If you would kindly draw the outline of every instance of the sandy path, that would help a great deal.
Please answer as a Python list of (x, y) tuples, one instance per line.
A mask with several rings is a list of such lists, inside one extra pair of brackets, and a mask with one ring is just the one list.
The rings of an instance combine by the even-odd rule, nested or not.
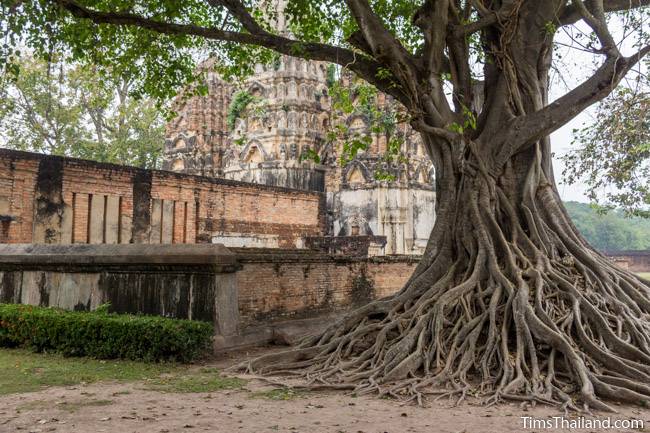
[[(398, 402), (370, 397), (353, 397), (341, 393), (321, 392), (304, 394), (289, 400), (271, 400), (259, 397), (258, 392), (269, 389), (267, 385), (252, 379), (244, 390), (191, 394), (175, 394), (144, 390), (141, 384), (104, 383), (63, 388), (53, 388), (38, 392), (0, 397), (0, 432), (109, 432), (113, 433), (146, 432), (196, 432), (200, 431), (221, 432), (333, 432), (360, 433), (391, 432), (491, 433), (559, 431), (599, 432), (606, 430), (592, 429), (571, 430), (567, 429), (524, 429), (522, 415), (540, 418), (560, 416), (556, 408), (538, 407), (524, 411), (514, 404), (488, 408), (467, 404), (451, 408), (447, 402), (432, 403), (429, 407), (401, 406)], [(645, 422), (644, 430), (607, 430), (612, 431), (650, 431), (650, 410), (631, 407), (620, 407), (621, 412), (613, 417), (623, 419), (638, 418)], [(211, 364), (221, 367), (233, 361), (229, 359), (216, 360)], [(607, 414), (596, 414), (601, 420)]]

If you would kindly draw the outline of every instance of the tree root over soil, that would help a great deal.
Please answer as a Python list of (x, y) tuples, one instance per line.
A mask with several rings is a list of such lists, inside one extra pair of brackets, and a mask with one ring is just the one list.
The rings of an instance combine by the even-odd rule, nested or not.
[(398, 294), (370, 303), (350, 313), (324, 331), (293, 348), (254, 359), (239, 368), (264, 375), (290, 375), (302, 378), (306, 387), (351, 390), (358, 394), (374, 393), (421, 404), (426, 397), (451, 397), (459, 403), (469, 396), (478, 397), (485, 405), (507, 400), (527, 401), (559, 406), (567, 410), (613, 410), (606, 400), (648, 405), (650, 401), (650, 283), (612, 264), (585, 243), (568, 219), (552, 185), (538, 187), (516, 207), (495, 182), (474, 183), (452, 206), (441, 205), (439, 214), (455, 207), (453, 230), (434, 229), (431, 246), (414, 275)]

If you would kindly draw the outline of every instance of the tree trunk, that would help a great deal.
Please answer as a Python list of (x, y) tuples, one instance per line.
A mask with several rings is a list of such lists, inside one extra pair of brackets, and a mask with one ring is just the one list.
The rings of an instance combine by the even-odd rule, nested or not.
[(646, 404), (650, 403), (650, 285), (633, 274), (616, 267), (587, 244), (570, 221), (558, 195), (553, 178), (548, 140), (543, 140), (510, 159), (498, 175), (492, 174), (483, 163), (500, 145), (468, 146), (460, 163), (452, 160), (450, 151), (432, 155), (438, 169), (437, 219), (426, 253), (411, 279), (399, 293), (352, 311), (321, 334), (306, 340), (297, 348), (252, 360), (249, 369), (264, 373), (296, 372), (309, 380), (310, 386), (354, 389), (358, 393), (376, 392), (420, 402), (426, 394), (458, 396), (460, 402), (468, 393), (481, 396), (488, 404), (504, 399), (536, 401), (576, 408), (576, 400), (594, 408), (611, 409), (600, 398)]

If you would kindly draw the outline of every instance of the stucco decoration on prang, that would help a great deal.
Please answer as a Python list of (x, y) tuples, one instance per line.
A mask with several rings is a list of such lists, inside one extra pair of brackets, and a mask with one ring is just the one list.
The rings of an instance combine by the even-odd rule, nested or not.
[[(298, 189), (307, 189), (326, 193), (324, 214), (330, 236), (373, 235), (387, 237), (386, 254), (418, 254), (423, 251), (435, 217), (435, 197), (433, 169), (419, 135), (405, 122), (396, 124), (393, 137), (398, 137), (402, 143), (402, 155), (392, 160), (385, 158), (391, 135), (373, 132), (367, 115), (356, 113), (346, 116), (334, 115), (328, 84), (328, 64), (281, 55), (273, 65), (258, 65), (253, 76), (238, 87), (225, 83), (212, 72), (206, 96), (184, 99), (180, 97), (176, 105), (178, 117), (168, 124), (165, 167), (170, 170)], [(350, 131), (371, 137), (369, 147), (341, 166), (343, 143), (337, 140), (331, 141), (331, 133), (338, 122), (343, 122)], [(226, 121), (234, 94), (241, 90), (248, 92), (253, 102), (238, 115), (231, 130)], [(268, 0), (280, 32), (289, 32), (283, 12), (287, 0)], [(381, 93), (377, 99), (381, 107), (398, 104), (390, 97)], [(202, 67), (210, 68), (210, 59)]]

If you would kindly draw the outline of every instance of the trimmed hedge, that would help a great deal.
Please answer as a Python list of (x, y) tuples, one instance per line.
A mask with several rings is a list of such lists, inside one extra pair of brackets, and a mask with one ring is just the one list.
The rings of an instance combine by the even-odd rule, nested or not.
[(106, 308), (93, 312), (73, 312), (57, 309), (15, 304), (0, 304), (0, 346), (9, 347), (23, 346), (38, 352), (44, 351), (61, 353), (67, 356), (86, 356), (104, 359), (118, 358), (149, 361), (174, 361), (187, 362), (201, 355), (210, 347), (213, 330), (211, 323), (172, 319), (155, 316), (139, 316), (120, 314), (107, 314)]

